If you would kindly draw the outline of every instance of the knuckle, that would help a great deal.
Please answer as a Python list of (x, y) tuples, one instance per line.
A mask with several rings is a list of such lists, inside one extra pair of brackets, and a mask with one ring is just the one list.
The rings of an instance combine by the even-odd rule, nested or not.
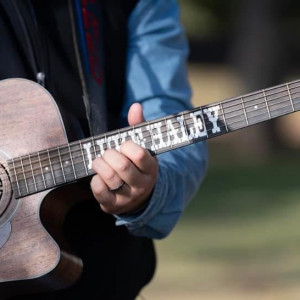
[(139, 162), (143, 162), (146, 158), (147, 157), (147, 153), (145, 149), (141, 148), (138, 148), (135, 153), (134, 157), (135, 161)]
[(93, 179), (96, 177), (93, 177), (91, 184), (91, 188), (94, 195), (97, 199), (100, 197), (103, 192), (103, 186), (100, 184), (99, 183), (96, 179)]
[(124, 141), (121, 145), (121, 149), (123, 149), (129, 147), (133, 142), (130, 140), (126, 140), (128, 141)]
[(114, 171), (111, 169), (107, 170), (106, 171), (103, 175), (104, 178), (108, 181), (112, 181), (116, 175)]
[(113, 154), (114, 150), (112, 149), (106, 149), (105, 152), (104, 151), (102, 158), (103, 156), (104, 160), (106, 160)]
[(119, 163), (118, 168), (121, 172), (125, 172), (129, 169), (130, 165), (130, 161), (126, 159), (122, 159)]

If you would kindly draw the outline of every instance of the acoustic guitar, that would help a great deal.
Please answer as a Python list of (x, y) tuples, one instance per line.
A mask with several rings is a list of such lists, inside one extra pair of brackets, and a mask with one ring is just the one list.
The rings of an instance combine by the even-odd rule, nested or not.
[(102, 155), (107, 148), (118, 149), (123, 142), (129, 139), (150, 151), (154, 155), (214, 137), (299, 110), (300, 106), (300, 80), (281, 85), (231, 99), (197, 108), (159, 119), (70, 143), (68, 143), (61, 117), (54, 100), (44, 88), (33, 82), (23, 79), (9, 79), (0, 82), (0, 247), (0, 298), (5, 299), (17, 293), (38, 292), (61, 289), (71, 285), (81, 276), (82, 260), (71, 252), (62, 235), (62, 225), (66, 214), (75, 201), (83, 200), (90, 196), (86, 191), (85, 185), (73, 184), (94, 174), (91, 166), (94, 158)]

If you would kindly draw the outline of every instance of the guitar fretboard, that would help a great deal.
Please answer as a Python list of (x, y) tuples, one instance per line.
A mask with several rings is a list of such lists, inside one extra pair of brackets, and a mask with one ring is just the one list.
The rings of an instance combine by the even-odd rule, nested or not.
[(94, 174), (92, 167), (92, 161), (97, 157), (101, 157), (106, 149), (119, 149), (125, 141), (130, 140), (151, 151), (154, 155), (204, 140), (284, 115), (300, 110), (300, 80), (292, 82), (217, 103), (212, 104), (140, 124), (134, 127), (129, 127), (54, 148), (48, 149), (9, 160), (8, 165), (15, 198), (18, 198), (63, 185)]

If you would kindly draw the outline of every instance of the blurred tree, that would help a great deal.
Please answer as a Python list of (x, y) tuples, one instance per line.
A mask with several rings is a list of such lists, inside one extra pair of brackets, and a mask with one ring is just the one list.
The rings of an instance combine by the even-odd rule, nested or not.
[(280, 0), (239, 0), (234, 7), (236, 17), (233, 30), (230, 57), (234, 66), (236, 66), (240, 75), (247, 86), (247, 90), (254, 90), (275, 84), (281, 81), (285, 74), (287, 65), (285, 57), (286, 47), (283, 37), (283, 12), (285, 7), (289, 4), (289, 0), (284, 1)]
[[(190, 60), (207, 63), (221, 63), (234, 68), (244, 84), (245, 92), (249, 92), (280, 83), (286, 80), (287, 76), (297, 78), (293, 73), (299, 74), (300, 62), (300, 29), (300, 2), (296, 0), (196, 0), (179, 0), (182, 10), (182, 20), (187, 31), (191, 46), (191, 53)], [(272, 147), (280, 143), (273, 125), (276, 121), (268, 123), (259, 129), (259, 134), (270, 138)]]

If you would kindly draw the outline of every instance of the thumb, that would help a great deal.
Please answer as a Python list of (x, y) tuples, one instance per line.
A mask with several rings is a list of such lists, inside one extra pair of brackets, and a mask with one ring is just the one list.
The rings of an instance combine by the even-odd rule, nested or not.
[(128, 114), (128, 122), (130, 126), (136, 125), (145, 121), (143, 114), (143, 112), (142, 105), (138, 103), (134, 103), (130, 108)]

